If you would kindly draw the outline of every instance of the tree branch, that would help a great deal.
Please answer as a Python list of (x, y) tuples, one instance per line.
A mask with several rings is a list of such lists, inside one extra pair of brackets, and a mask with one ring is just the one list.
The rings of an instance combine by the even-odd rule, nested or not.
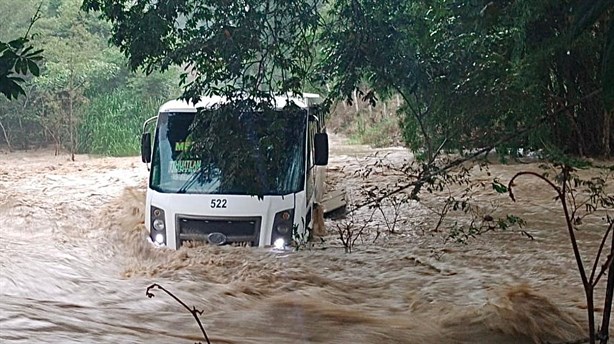
[(24, 38), (28, 38), (30, 30), (38, 19), (40, 19), (41, 15), (41, 8), (43, 4), (42, 0), (41, 2), (38, 6), (36, 11), (32, 18), (30, 19), (30, 23), (24, 36)]
[[(601, 329), (598, 335), (600, 340), (600, 344), (607, 344), (609, 337), (609, 326), (612, 309), (612, 304), (614, 296), (614, 262), (610, 261), (610, 265), (608, 271), (608, 278), (606, 288), (606, 295), (605, 297), (603, 315)], [(612, 236), (612, 241), (610, 251), (610, 257), (614, 256), (614, 233)], [(610, 224), (610, 229), (612, 229), (613, 220)]]
[(350, 213), (376, 202), (380, 202), (384, 199), (403, 191), (411, 187), (417, 187), (422, 185), (428, 180), (434, 177), (442, 174), (466, 162), (474, 159), (479, 156), (489, 152), (497, 146), (512, 140), (539, 127), (548, 121), (552, 117), (568, 109), (576, 106), (584, 101), (593, 97), (601, 93), (603, 89), (597, 89), (575, 102), (555, 111), (550, 115), (544, 117), (533, 125), (514, 133), (504, 137), (494, 143), (471, 154), (463, 158), (457, 159), (440, 168), (431, 170), (426, 173), (420, 173), (415, 181), (405, 184), (379, 197), (358, 205), (347, 212)]
[(177, 302), (190, 312), (196, 321), (199, 326), (204, 337), (207, 343), (210, 344), (210, 341), (202, 324), (198, 316), (205, 312), (201, 310), (198, 310), (194, 307), (191, 308), (180, 299), (172, 293), (163, 287), (155, 283), (146, 288), (146, 297), (152, 298), (156, 296), (150, 291), (155, 288), (159, 289), (163, 291), (170, 296)]
[(597, 276), (596, 280), (594, 280), (595, 275), (600, 257), (608, 237), (613, 228), (614, 222), (611, 222), (603, 237), (599, 247), (598, 252), (593, 265), (591, 273), (590, 280), (594, 288), (598, 282), (601, 277), (612, 263), (612, 258), (613, 260), (612, 254), (608, 255), (606, 262), (602, 266), (600, 273)]

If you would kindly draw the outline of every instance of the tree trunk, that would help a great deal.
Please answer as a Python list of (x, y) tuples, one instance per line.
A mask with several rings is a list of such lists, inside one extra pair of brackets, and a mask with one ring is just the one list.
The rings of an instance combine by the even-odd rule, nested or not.
[[(606, 290), (606, 295), (604, 305), (603, 317), (602, 322), (601, 329), (599, 335), (600, 340), (600, 344), (607, 344), (609, 337), (609, 327), (612, 308), (612, 304), (614, 295), (614, 261), (611, 260), (607, 275), (608, 275)], [(610, 256), (614, 258), (614, 233), (612, 233), (612, 240), (610, 252)]]
[(21, 148), (27, 150), (28, 148), (27, 144), (27, 140), (25, 138), (25, 132), (21, 118), (21, 116), (18, 117), (19, 128), (20, 126), (21, 140)]
[(0, 128), (2, 129), (5, 140), (6, 141), (9, 152), (13, 151), (12, 150), (9, 138), (8, 137), (7, 133), (3, 124), (0, 121)]
[(72, 90), (69, 94), (69, 127), (70, 143), (70, 147), (71, 161), (75, 162), (75, 152), (74, 137), (74, 133), (73, 112), (73, 101)]

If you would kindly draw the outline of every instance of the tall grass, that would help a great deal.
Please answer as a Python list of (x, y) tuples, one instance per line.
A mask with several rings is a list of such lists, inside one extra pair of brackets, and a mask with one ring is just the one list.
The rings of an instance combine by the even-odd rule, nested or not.
[(397, 114), (388, 114), (375, 120), (367, 114), (363, 113), (358, 113), (355, 118), (354, 123), (350, 129), (345, 133), (353, 144), (365, 144), (374, 147), (383, 147), (396, 146), (401, 144), (399, 121)]
[(378, 102), (374, 107), (359, 98), (355, 98), (353, 104), (340, 103), (335, 107), (330, 116), (327, 125), (328, 129), (333, 132), (344, 135), (349, 138), (351, 143), (358, 144), (365, 144), (377, 147), (396, 146), (402, 143), (401, 129), (397, 112), (401, 102), (396, 98)]
[(77, 132), (78, 136), (78, 152), (85, 153), (118, 156), (125, 156), (138, 155), (140, 148), (140, 136), (144, 120), (157, 114), (158, 109), (164, 100), (160, 99), (144, 98), (136, 96), (129, 91), (119, 90), (112, 93), (99, 96), (92, 99), (82, 110), (82, 114)]

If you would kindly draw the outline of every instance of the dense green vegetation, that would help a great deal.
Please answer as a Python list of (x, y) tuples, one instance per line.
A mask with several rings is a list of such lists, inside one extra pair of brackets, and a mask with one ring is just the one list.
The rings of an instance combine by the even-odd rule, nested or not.
[(348, 104), (345, 102), (339, 102), (332, 111), (329, 119), (327, 125), (328, 130), (348, 138), (351, 143), (369, 145), (373, 147), (379, 147), (402, 146), (402, 138), (401, 127), (399, 121), (398, 111), (401, 103), (400, 96), (385, 101), (381, 101), (374, 105), (355, 97), (352, 104)]
[[(19, 85), (25, 90), (19, 97), (0, 97), (0, 143), (7, 144), (12, 149), (26, 149), (55, 144), (56, 149), (66, 149), (73, 153), (92, 153), (118, 155), (135, 155), (138, 151), (138, 138), (143, 120), (155, 113), (161, 101), (179, 94), (177, 84), (178, 72), (163, 74), (155, 73), (149, 76), (131, 71), (127, 60), (118, 49), (108, 44), (111, 26), (93, 14), (89, 14), (80, 10), (81, 0), (60, 0), (40, 1), (3, 0), (0, 4), (0, 43), (20, 39), (37, 50), (43, 49), (43, 60), (34, 60), (39, 64), (25, 63), (30, 72)], [(40, 5), (40, 11), (28, 34), (26, 30)], [(18, 77), (28, 70), (12, 69)]]
[[(503, 149), (520, 147), (538, 149), (553, 146), (564, 152), (578, 155), (609, 156), (613, 147), (612, 130), (612, 79), (606, 77), (614, 64), (608, 53), (612, 48), (612, 1), (597, 1), (587, 5), (581, 1), (458, 1), (454, 0), (430, 1), (352, 1), (334, 1), (330, 22), (323, 32), (326, 50), (325, 71), (334, 77), (337, 93), (349, 97), (357, 85), (365, 83), (378, 93), (365, 93), (367, 99), (379, 95), (400, 94), (405, 100), (402, 118), (405, 140), (413, 149), (423, 149), (428, 157), (435, 155), (438, 147), (466, 149), (493, 146)], [(606, 95), (599, 93), (603, 84)]]
[[(5, 42), (1, 58), (11, 57), (10, 63), (0, 63), (4, 86), (10, 78), (28, 92), (17, 100), (0, 99), (0, 142), (17, 149), (54, 143), (72, 151), (111, 154), (134, 154), (136, 141), (124, 141), (139, 121), (151, 113), (157, 101), (176, 95), (180, 80), (187, 99), (210, 93), (266, 97), (270, 91), (287, 92), (314, 90), (329, 96), (329, 107), (340, 99), (354, 99), (356, 92), (368, 102), (380, 102), (390, 96), (401, 97), (403, 104), (398, 110), (403, 138), (407, 145), (431, 159), (438, 151), (495, 147), (504, 152), (516, 153), (518, 148), (553, 150), (579, 156), (608, 157), (614, 149), (613, 130), (614, 31), (612, 1), (531, 1), (487, 0), (461, 1), (333, 0), (250, 1), (231, 2), (216, 0), (198, 1), (58, 0), (38, 1), (5, 0), (0, 5), (0, 42)], [(360, 116), (355, 132), (377, 143), (377, 129), (390, 130), (391, 118), (370, 128), (368, 117)], [(44, 49), (44, 60), (15, 62), (20, 53)], [(193, 80), (177, 71), (186, 66), (197, 73)], [(27, 30), (40, 4), (39, 20)], [(112, 127), (119, 120), (134, 124)], [(147, 77), (133, 70), (155, 73)], [(110, 23), (97, 18), (101, 13)], [(159, 76), (160, 70), (171, 75)]]
[(405, 104), (400, 110), (405, 140), (414, 150), (423, 150), (426, 158), (432, 158), (439, 149), (471, 149), (479, 147), (496, 147), (504, 151), (515, 152), (517, 148), (541, 149), (554, 147), (565, 153), (587, 156), (609, 156), (613, 150), (612, 91), (612, 45), (612, 1), (511, 1), (507, 0), (443, 1), (353, 0), (319, 1), (306, 0), (276, 1), (171, 1), (85, 0), (84, 9), (102, 12), (113, 24), (113, 43), (121, 47), (135, 69), (164, 70), (170, 66), (190, 64), (199, 74), (194, 82), (187, 83), (184, 96), (188, 98), (212, 92), (233, 96), (265, 97), (270, 90), (282, 92), (317, 88), (328, 92), (330, 103), (342, 97), (350, 98), (360, 85), (364, 99), (371, 101), (391, 95), (401, 95)]

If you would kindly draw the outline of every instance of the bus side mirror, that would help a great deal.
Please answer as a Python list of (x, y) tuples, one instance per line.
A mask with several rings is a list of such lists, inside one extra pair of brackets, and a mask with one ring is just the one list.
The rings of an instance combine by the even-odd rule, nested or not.
[(315, 159), (315, 165), (324, 166), (328, 164), (329, 153), (328, 136), (326, 133), (316, 133), (314, 137)]
[(142, 162), (146, 163), (150, 163), (151, 161), (151, 133), (147, 132), (142, 134), (141, 141), (141, 154)]

